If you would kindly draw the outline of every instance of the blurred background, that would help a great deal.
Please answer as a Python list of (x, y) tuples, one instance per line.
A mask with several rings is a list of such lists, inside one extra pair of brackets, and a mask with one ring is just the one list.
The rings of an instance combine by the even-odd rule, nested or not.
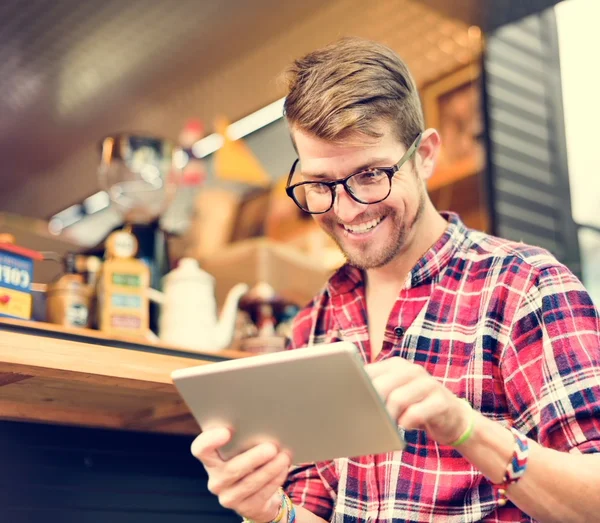
[(292, 318), (343, 261), (335, 247), (283, 192), (286, 178), (295, 156), (282, 115), (284, 88), (280, 76), (292, 59), (343, 36), (362, 36), (388, 44), (406, 60), (419, 86), (427, 123), (442, 134), (443, 150), (428, 189), (437, 208), (458, 212), (468, 226), (548, 249), (582, 280), (600, 305), (600, 183), (597, 162), (599, 107), (596, 78), (599, 0), (278, 0), (5, 0), (0, 3), (0, 348), (0, 455), (5, 472), (0, 495), (3, 521), (10, 522), (171, 523), (240, 521), (207, 491), (205, 471), (188, 450), (199, 428), (165, 377), (172, 358), (194, 364), (283, 350)]
[[(392, 47), (407, 61), (421, 90), (427, 124), (440, 130), (444, 148), (429, 190), (437, 207), (458, 212), (469, 226), (547, 248), (579, 275), (600, 304), (600, 219), (597, 213), (600, 185), (594, 154), (599, 108), (589, 63), (598, 44), (593, 22), (600, 13), (596, 0), (500, 0), (376, 0), (367, 4), (356, 0), (309, 0), (282, 4), (273, 0), (184, 0), (174, 3), (156, 0), (84, 2), (7, 0), (0, 7), (0, 181), (0, 232), (11, 234), (14, 243), (42, 254), (34, 263), (34, 319), (67, 323), (65, 313), (48, 317), (45, 291), (67, 273), (85, 273), (84, 280), (91, 285), (89, 257), (94, 257), (96, 275), (108, 257), (107, 240), (114, 231), (124, 230), (136, 240), (133, 255), (150, 269), (149, 288), (164, 290), (164, 276), (189, 257), (214, 278), (218, 309), (232, 287), (241, 282), (265, 296), (299, 306), (307, 301), (342, 260), (334, 245), (294, 205), (282, 190), (294, 156), (282, 112), (284, 88), (280, 75), (293, 58), (348, 34), (376, 39)], [(158, 315), (150, 314), (150, 326), (158, 333)], [(99, 311), (85, 326), (100, 327)]]

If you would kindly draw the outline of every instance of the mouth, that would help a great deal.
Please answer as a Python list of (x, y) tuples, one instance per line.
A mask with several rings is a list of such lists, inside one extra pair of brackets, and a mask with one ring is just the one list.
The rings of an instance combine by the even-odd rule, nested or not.
[(385, 218), (385, 216), (382, 216), (356, 225), (340, 224), (343, 229), (346, 237), (351, 236), (363, 236), (368, 234), (374, 231), (381, 223)]

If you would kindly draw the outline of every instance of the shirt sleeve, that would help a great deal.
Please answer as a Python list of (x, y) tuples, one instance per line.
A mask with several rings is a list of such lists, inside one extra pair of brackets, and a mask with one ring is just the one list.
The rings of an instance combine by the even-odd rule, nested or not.
[(326, 486), (318, 472), (316, 465), (307, 463), (295, 466), (291, 470), (284, 488), (286, 492), (294, 504), (302, 507), (327, 521), (331, 520), (334, 502), (329, 489)]
[(600, 324), (598, 312), (589, 295), (579, 280), (564, 266), (558, 265), (542, 269), (522, 299), (509, 333), (509, 339), (501, 359), (500, 369), (503, 376), (508, 405), (516, 427), (538, 441), (541, 445), (561, 451), (588, 453), (600, 452)]

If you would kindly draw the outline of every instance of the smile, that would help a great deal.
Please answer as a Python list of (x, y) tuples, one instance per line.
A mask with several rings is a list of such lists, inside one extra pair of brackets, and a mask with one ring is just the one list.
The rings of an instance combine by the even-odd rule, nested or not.
[(384, 217), (381, 217), (355, 225), (349, 225), (343, 224), (343, 228), (348, 232), (355, 234), (364, 234), (370, 231), (376, 227), (382, 221)]

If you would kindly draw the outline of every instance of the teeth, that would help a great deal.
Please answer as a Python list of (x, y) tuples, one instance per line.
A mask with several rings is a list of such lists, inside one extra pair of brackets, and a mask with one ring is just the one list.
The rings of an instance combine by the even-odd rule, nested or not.
[(380, 217), (367, 222), (356, 225), (344, 225), (346, 232), (359, 233), (364, 233), (368, 231), (378, 225), (381, 221), (383, 217)]

